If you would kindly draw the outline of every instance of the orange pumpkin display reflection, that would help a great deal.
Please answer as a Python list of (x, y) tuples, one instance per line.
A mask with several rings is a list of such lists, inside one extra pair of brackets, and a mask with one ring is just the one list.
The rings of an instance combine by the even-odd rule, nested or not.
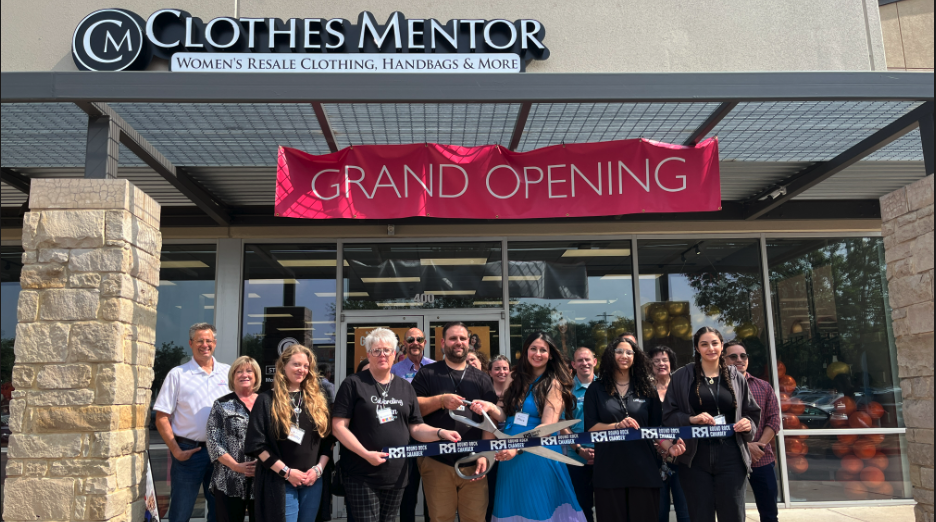
[(789, 375), (785, 375), (779, 379), (779, 387), (781, 392), (790, 395), (794, 393), (797, 386), (795, 379)]
[(889, 460), (887, 456), (879, 451), (875, 455), (875, 456), (868, 460), (866, 463), (877, 468), (883, 471), (889, 467)]
[(883, 471), (874, 466), (868, 466), (861, 471), (860, 476), (862, 483), (869, 488), (874, 488), (879, 486), (885, 479)]
[(853, 429), (865, 429), (873, 427), (873, 420), (868, 414), (862, 411), (856, 411), (849, 415), (849, 427)]
[(801, 456), (793, 456), (788, 459), (788, 465), (793, 472), (797, 474), (802, 474), (809, 470), (809, 463), (807, 459)]
[(836, 457), (841, 458), (851, 454), (852, 452), (850, 445), (840, 442), (836, 442), (832, 444), (832, 451)]
[(838, 441), (844, 444), (850, 445), (855, 443), (858, 439), (858, 435), (837, 435)]
[(858, 481), (845, 482), (844, 492), (847, 499), (854, 500), (863, 500), (867, 498), (868, 494), (867, 490), (863, 483)]
[(789, 430), (793, 430), (800, 429), (801, 425), (799, 418), (794, 415), (788, 414), (784, 414), (782, 420), (783, 428)]
[(833, 403), (835, 413), (840, 413), (849, 416), (856, 411), (857, 407), (856, 402), (850, 397), (845, 396), (838, 399)]
[(856, 475), (862, 471), (865, 467), (863, 461), (859, 458), (853, 455), (845, 455), (841, 460), (841, 469), (848, 473)]
[(885, 435), (881, 434), (871, 434), (867, 435), (862, 435), (861, 439), (868, 442), (872, 444), (879, 445), (884, 443), (885, 439)]
[(863, 411), (869, 415), (873, 419), (879, 419), (885, 415), (885, 411), (882, 405), (878, 402), (872, 401), (867, 404), (863, 407)]
[(780, 393), (780, 398), (781, 412), (785, 413), (788, 412), (791, 406), (790, 402), (790, 395), (785, 393)]
[(800, 415), (804, 414), (806, 409), (806, 405), (799, 399), (794, 397), (790, 399), (790, 405), (789, 412), (794, 415)]
[(890, 482), (882, 482), (872, 489), (872, 491), (877, 494), (886, 497), (893, 497), (894, 493), (894, 488)]
[(865, 441), (860, 441), (855, 443), (852, 448), (855, 455), (860, 458), (866, 460), (873, 458), (877, 453), (876, 446), (872, 444)]

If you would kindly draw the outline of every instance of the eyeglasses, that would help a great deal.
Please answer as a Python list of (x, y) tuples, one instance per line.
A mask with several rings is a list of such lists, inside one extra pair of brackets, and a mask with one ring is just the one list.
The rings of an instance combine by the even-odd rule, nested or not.
[(369, 353), (374, 356), (390, 356), (394, 354), (395, 350), (387, 348), (383, 348), (381, 349), (375, 349), (370, 351)]
[(746, 353), (735, 353), (737, 354), (733, 354), (727, 355), (728, 359), (736, 361), (740, 359), (740, 360), (744, 361), (748, 360), (748, 354)]
[(620, 348), (614, 350), (614, 354), (617, 356), (624, 356), (633, 357), (635, 354), (635, 352), (631, 350), (620, 349)]
[(425, 342), (425, 337), (419, 336), (421, 337), (407, 337), (405, 340), (408, 344), (417, 343), (421, 344)]

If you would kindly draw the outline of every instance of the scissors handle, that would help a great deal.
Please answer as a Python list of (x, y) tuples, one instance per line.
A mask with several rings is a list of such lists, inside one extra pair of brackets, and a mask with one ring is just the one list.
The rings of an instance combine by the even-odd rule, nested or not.
[[(483, 413), (483, 422), (477, 422), (467, 417), (461, 415), (457, 415), (454, 410), (448, 410), (449, 416), (456, 421), (467, 425), (497, 435), (499, 431), (497, 426), (488, 415), (487, 413)], [(470, 401), (465, 403), (470, 405)]]
[[(497, 452), (489, 451), (490, 452), (473, 453), (456, 461), (455, 466), (455, 473), (461, 478), (465, 480), (476, 480), (484, 477), (492, 470), (493, 462)], [(482, 457), (487, 458), (488, 466), (484, 472), (469, 476), (462, 473), (460, 466), (469, 464), (476, 461)]]

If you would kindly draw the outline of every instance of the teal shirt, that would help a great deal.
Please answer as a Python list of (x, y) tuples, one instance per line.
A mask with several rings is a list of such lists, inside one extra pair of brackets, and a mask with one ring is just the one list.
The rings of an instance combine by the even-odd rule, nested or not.
[[(583, 433), (584, 429), (584, 397), (589, 385), (581, 383), (576, 374), (574, 381), (572, 392), (576, 402), (574, 413), (575, 418), (583, 421), (570, 428), (575, 433)], [(581, 457), (570, 446), (566, 447), (566, 455), (584, 464), (587, 461)], [(583, 447), (593, 448), (594, 444), (582, 444)]]

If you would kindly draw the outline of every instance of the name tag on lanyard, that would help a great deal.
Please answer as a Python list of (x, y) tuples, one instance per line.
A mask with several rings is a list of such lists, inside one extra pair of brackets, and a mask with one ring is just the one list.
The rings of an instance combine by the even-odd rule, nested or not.
[(524, 413), (520, 412), (516, 414), (514, 420), (514, 424), (519, 426), (524, 427), (528, 426), (529, 422), (529, 414)]
[(297, 444), (301, 445), (304, 439), (305, 431), (296, 425), (292, 425), (287, 439)]
[(385, 424), (396, 420), (393, 410), (388, 407), (378, 407), (376, 411), (377, 413), (377, 418), (380, 424)]

